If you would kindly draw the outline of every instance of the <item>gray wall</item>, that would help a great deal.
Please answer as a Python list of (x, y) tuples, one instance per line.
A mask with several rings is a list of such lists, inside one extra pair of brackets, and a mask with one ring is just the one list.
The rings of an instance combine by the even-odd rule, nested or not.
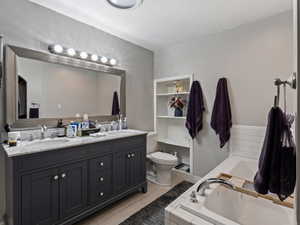
[[(94, 28), (78, 22), (59, 14), (28, 2), (27, 0), (1, 0), (0, 13), (0, 34), (4, 35), (6, 43), (30, 48), (46, 50), (49, 43), (59, 43), (65, 46), (73, 47), (77, 49), (110, 57), (114, 57), (119, 60), (121, 68), (127, 70), (127, 106), (128, 122), (130, 127), (145, 130), (153, 130), (153, 99), (152, 95), (153, 67), (153, 53), (150, 51), (110, 35)], [(1, 89), (0, 114), (0, 127), (3, 127), (3, 89)], [(4, 202), (3, 188), (0, 184), (0, 203)], [(3, 204), (0, 204), (0, 215), (4, 212)], [(0, 183), (3, 184), (3, 175), (0, 175)], [(0, 168), (2, 174), (4, 168)], [(0, 165), (3, 166), (3, 161)]]
[[(268, 111), (273, 103), (275, 91), (273, 84), (274, 78), (279, 77), (283, 79), (287, 78), (293, 71), (293, 54), (292, 50), (293, 38), (293, 23), (292, 12), (287, 12), (276, 16), (250, 24), (244, 25), (228, 31), (204, 37), (202, 39), (194, 40), (165, 48), (155, 54), (155, 78), (159, 78), (184, 74), (195, 74), (195, 79), (200, 81), (202, 86), (207, 106), (207, 111), (204, 120), (204, 128), (195, 144), (194, 162), (196, 174), (201, 176), (205, 174), (219, 163), (227, 156), (227, 152), (218, 148), (219, 141), (209, 124), (214, 101), (217, 82), (220, 77), (224, 76), (228, 78), (231, 99), (233, 119), (234, 124), (261, 126), (265, 125)], [(290, 100), (289, 109), (294, 109)], [(288, 99), (291, 99), (291, 91), (289, 91)]]

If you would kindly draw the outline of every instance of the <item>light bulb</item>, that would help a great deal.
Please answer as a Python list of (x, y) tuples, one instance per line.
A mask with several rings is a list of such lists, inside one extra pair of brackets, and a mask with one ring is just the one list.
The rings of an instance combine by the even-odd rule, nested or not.
[(72, 56), (76, 55), (76, 51), (72, 48), (70, 48), (67, 50), (67, 54), (70, 56)]
[(112, 65), (116, 65), (117, 64), (117, 60), (112, 58), (111, 60), (110, 58), (110, 64)]
[(101, 62), (103, 63), (107, 63), (108, 62), (108, 58), (103, 56), (102, 58), (101, 56)]
[(91, 56), (91, 60), (94, 61), (98, 61), (98, 57), (99, 59), (98, 55), (94, 54), (92, 55)]
[(55, 53), (62, 53), (63, 51), (63, 47), (61, 45), (55, 44), (57, 45), (54, 45), (53, 49)]
[(89, 55), (85, 52), (81, 52), (80, 55), (80, 56), (82, 59), (86, 59), (88, 56)]

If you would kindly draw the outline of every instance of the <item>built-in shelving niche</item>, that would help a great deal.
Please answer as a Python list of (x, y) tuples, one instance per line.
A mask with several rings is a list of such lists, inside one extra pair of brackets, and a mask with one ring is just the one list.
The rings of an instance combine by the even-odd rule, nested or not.
[[(176, 152), (179, 159), (179, 164), (185, 164), (184, 168), (178, 169), (173, 168), (175, 171), (180, 172), (186, 174), (193, 174), (193, 146), (192, 141), (185, 127), (186, 115), (190, 88), (193, 80), (193, 75), (183, 75), (185, 76), (172, 77), (160, 79), (156, 79), (154, 82), (154, 97), (155, 113), (154, 117), (155, 125), (155, 132), (157, 133), (158, 145), (158, 149), (173, 154)], [(169, 102), (173, 96), (180, 96), (186, 103), (183, 112), (183, 117), (175, 117), (174, 110), (169, 110)], [(186, 167), (189, 167), (189, 172), (186, 171)]]

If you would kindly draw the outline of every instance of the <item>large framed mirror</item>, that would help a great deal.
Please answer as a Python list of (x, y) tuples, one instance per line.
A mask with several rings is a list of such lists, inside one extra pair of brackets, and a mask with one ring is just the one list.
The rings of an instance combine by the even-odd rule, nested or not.
[(66, 121), (71, 121), (86, 114), (93, 120), (104, 121), (116, 119), (116, 115), (112, 111), (113, 105), (118, 102), (120, 114), (126, 115), (126, 72), (120, 69), (78, 59), (14, 46), (7, 45), (5, 48), (5, 66), (6, 100), (6, 122), (13, 128), (24, 128), (35, 127), (42, 124), (50, 126), (55, 126), (58, 119), (62, 119)]

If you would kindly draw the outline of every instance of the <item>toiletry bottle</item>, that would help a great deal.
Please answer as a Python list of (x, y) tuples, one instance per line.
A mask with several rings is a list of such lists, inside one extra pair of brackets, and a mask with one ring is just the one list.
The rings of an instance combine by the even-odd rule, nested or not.
[(77, 132), (77, 136), (81, 137), (82, 135), (82, 124), (80, 121), (78, 124)]
[(57, 128), (63, 128), (63, 120), (61, 119), (59, 119), (57, 123)]
[(125, 129), (128, 129), (127, 120), (127, 119), (128, 118), (124, 117), (122, 126), (124, 130)]
[(71, 137), (72, 135), (72, 129), (71, 125), (67, 125), (65, 128), (65, 133), (66, 137)]
[(8, 135), (8, 143), (10, 147), (18, 146), (17, 145), (17, 143), (20, 138), (20, 132), (9, 132)]
[(83, 125), (82, 129), (89, 129), (89, 119), (88, 114), (84, 114), (83, 117)]
[(122, 125), (123, 127), (122, 122), (122, 114), (120, 114), (119, 117), (119, 130), (122, 130)]

